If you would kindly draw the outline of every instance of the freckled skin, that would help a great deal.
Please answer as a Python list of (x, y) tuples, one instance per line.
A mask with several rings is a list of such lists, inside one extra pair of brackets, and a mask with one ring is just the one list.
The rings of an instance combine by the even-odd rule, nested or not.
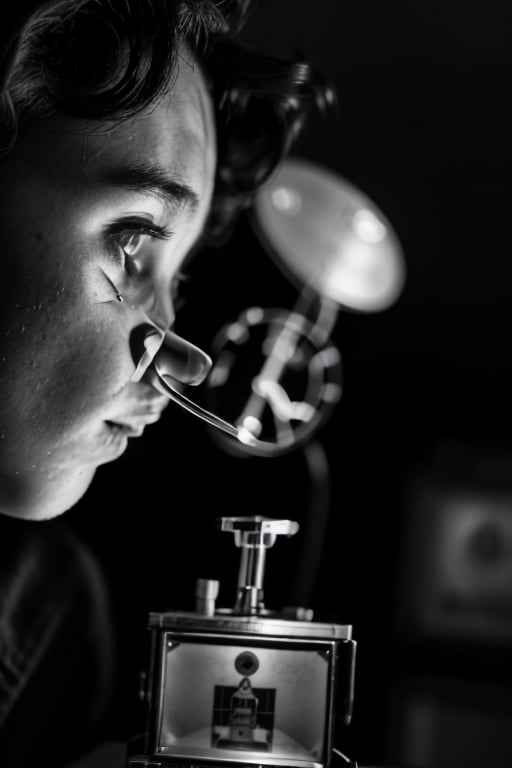
[[(98, 465), (114, 459), (126, 448), (126, 439), (113, 435), (104, 422), (142, 419), (164, 407), (161, 396), (144, 383), (130, 383), (135, 366), (129, 343), (131, 332), (145, 320), (138, 304), (117, 301), (113, 286), (128, 281), (121, 260), (105, 244), (104, 228), (119, 217), (143, 215), (173, 230), (173, 237), (165, 242), (148, 242), (145, 289), (160, 323), (173, 321), (170, 284), (204, 224), (211, 198), (215, 165), (215, 141), (212, 106), (200, 70), (182, 59), (174, 88), (151, 110), (105, 133), (104, 127), (55, 115), (32, 124), (23, 132), (11, 153), (0, 164), (0, 182), (3, 192), (0, 208), (0, 513), (31, 519), (44, 519), (58, 515), (74, 504), (86, 490)], [(97, 181), (106, 165), (121, 167), (133, 159), (158, 163), (193, 187), (201, 201), (195, 214), (179, 217), (150, 195), (107, 187)]]

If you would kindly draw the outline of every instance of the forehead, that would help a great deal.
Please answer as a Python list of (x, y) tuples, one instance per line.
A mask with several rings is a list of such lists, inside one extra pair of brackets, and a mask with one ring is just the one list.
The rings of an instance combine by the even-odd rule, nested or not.
[(215, 161), (215, 129), (212, 103), (200, 67), (190, 58), (179, 58), (177, 75), (168, 90), (148, 112), (130, 119), (106, 134), (102, 131), (89, 133), (87, 137), (87, 169), (92, 175), (97, 170), (127, 164), (159, 166), (168, 170), (179, 180), (181, 178), (188, 183), (195, 182), (200, 186), (203, 179), (211, 174)]
[(161, 173), (190, 188), (200, 201), (211, 196), (216, 158), (216, 144), (213, 106), (201, 69), (189, 54), (183, 53), (178, 59), (176, 73), (168, 89), (157, 102), (144, 112), (116, 124), (97, 121), (81, 121), (58, 114), (35, 122), (27, 127), (7, 159), (7, 165), (13, 165), (18, 174), (24, 170), (33, 178), (38, 177), (50, 186), (61, 185), (63, 191), (79, 187), (81, 191), (97, 183), (108, 186), (108, 178), (123, 178), (123, 170), (135, 167), (160, 169)]

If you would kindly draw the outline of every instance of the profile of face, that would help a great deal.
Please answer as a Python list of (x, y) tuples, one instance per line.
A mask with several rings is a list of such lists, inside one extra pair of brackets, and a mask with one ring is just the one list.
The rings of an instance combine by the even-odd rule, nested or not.
[[(0, 313), (0, 512), (25, 519), (51, 519), (68, 509), (84, 494), (98, 466), (118, 458), (126, 448), (128, 438), (140, 435), (145, 426), (157, 420), (168, 401), (143, 380), (133, 380), (138, 361), (132, 347), (139, 328), (168, 328), (174, 321), (173, 297), (183, 262), (199, 238), (210, 207), (216, 163), (213, 107), (202, 72), (188, 50), (182, 50), (175, 79), (155, 106), (114, 126), (56, 115), (31, 122), (21, 133), (13, 149), (0, 163), (0, 242), (1, 252)], [(176, 379), (183, 378), (183, 349), (167, 350), (167, 368), (176, 365)], [(201, 359), (190, 357), (187, 379), (202, 378)]]

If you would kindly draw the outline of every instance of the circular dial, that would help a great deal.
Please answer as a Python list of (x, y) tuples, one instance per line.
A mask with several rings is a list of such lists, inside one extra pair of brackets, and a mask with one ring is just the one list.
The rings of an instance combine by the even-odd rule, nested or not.
[(206, 391), (210, 407), (223, 418), (241, 427), (257, 439), (256, 445), (237, 443), (219, 432), (214, 436), (232, 453), (247, 453), (263, 456), (280, 455), (303, 443), (326, 418), (342, 395), (341, 357), (338, 349), (325, 339), (325, 333), (299, 313), (282, 310), (253, 307), (242, 312), (237, 319), (222, 328), (213, 341), (212, 355), (215, 362), (206, 384)]

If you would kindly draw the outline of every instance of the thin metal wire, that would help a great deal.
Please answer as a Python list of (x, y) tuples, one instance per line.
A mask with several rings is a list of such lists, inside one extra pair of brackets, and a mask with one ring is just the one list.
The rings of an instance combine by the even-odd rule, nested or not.
[(347, 765), (351, 768), (358, 768), (358, 764), (356, 760), (352, 760), (345, 755), (339, 750), (333, 747), (332, 752), (342, 759), (345, 763)]
[[(211, 425), (220, 429), (236, 439), (240, 439), (240, 429), (198, 405), (174, 388), (159, 370), (154, 360), (146, 373), (146, 377), (153, 387), (185, 409), (202, 419)], [(256, 443), (260, 442), (254, 438)]]

